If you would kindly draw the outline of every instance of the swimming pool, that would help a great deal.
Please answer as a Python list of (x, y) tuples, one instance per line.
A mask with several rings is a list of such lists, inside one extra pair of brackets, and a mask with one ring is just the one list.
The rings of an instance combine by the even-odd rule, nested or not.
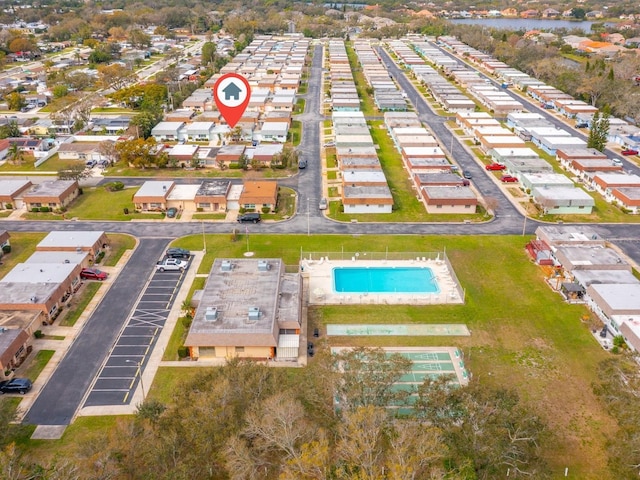
[(340, 293), (439, 293), (440, 289), (431, 268), (427, 267), (337, 267), (333, 269), (334, 291)]

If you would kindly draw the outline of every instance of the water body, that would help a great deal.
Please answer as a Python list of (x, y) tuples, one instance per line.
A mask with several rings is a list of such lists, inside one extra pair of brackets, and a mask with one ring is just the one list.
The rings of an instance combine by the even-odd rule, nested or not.
[(591, 33), (591, 27), (594, 22), (588, 21), (584, 21), (578, 22), (563, 20), (527, 19), (519, 18), (503, 18), (483, 18), (455, 19), (449, 20), (455, 24), (466, 24), (479, 25), (494, 28), (512, 30), (531, 30), (535, 29), (548, 31), (563, 28), (568, 30), (575, 29), (580, 29), (587, 33)]

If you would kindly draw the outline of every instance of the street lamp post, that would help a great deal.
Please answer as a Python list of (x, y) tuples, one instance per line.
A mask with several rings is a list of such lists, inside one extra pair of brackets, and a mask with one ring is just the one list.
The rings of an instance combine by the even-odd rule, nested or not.
[(307, 234), (309, 237), (310, 233), (310, 214), (309, 203), (309, 199), (307, 196)]
[(128, 359), (124, 361), (127, 363), (132, 363), (136, 365), (137, 367), (136, 375), (139, 375), (141, 388), (142, 392), (142, 401), (144, 402), (146, 395), (143, 381), (141, 364), (142, 363), (131, 360)]

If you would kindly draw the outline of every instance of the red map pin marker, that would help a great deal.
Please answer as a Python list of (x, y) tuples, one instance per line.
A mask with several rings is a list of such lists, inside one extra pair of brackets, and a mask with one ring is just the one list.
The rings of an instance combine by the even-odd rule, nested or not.
[(247, 80), (243, 77), (235, 73), (229, 73), (220, 77), (216, 82), (213, 88), (213, 94), (215, 102), (221, 114), (232, 129), (241, 118), (250, 100), (251, 89)]

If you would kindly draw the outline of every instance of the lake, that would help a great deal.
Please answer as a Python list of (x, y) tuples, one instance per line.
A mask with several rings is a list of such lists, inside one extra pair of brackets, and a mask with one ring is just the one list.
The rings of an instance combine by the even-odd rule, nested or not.
[(520, 18), (503, 18), (481, 18), (459, 19), (451, 19), (450, 21), (455, 24), (469, 24), (485, 26), (493, 28), (513, 30), (551, 30), (563, 28), (568, 30), (575, 29), (580, 29), (587, 33), (591, 33), (591, 27), (594, 22), (588, 21), (576, 22), (565, 20), (526, 19)]

